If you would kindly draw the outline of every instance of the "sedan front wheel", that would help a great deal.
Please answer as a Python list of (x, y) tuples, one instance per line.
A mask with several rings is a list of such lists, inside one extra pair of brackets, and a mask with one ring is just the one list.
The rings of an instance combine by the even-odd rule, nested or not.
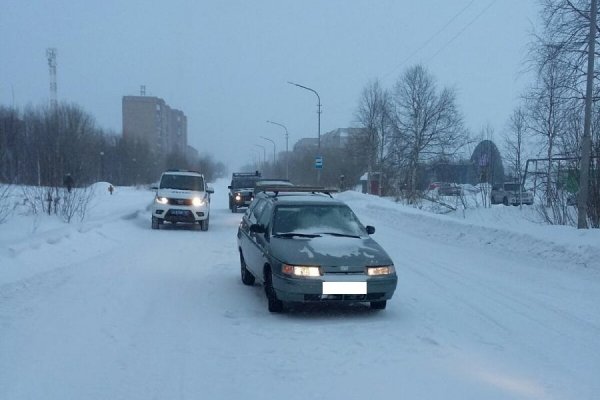
[(255, 278), (248, 269), (241, 251), (240, 250), (240, 255), (241, 275), (241, 279), (244, 285), (251, 286), (255, 283)]
[(283, 311), (283, 302), (277, 298), (276, 293), (273, 287), (272, 280), (272, 272), (269, 268), (265, 272), (265, 291), (268, 302), (268, 310), (273, 313), (279, 313)]

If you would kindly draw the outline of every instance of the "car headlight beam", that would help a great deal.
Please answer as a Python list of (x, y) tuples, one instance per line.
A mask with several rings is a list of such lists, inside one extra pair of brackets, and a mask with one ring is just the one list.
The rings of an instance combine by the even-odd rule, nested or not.
[(204, 200), (197, 197), (196, 197), (192, 199), (192, 205), (196, 207), (199, 207), (204, 205)]
[(164, 205), (168, 204), (168, 198), (164, 197), (157, 196), (155, 199), (156, 203)]
[(302, 266), (283, 264), (282, 271), (284, 274), (299, 277), (318, 277), (322, 275), (320, 267), (316, 266)]
[(375, 276), (388, 275), (392, 274), (396, 271), (393, 265), (392, 265), (387, 266), (367, 267), (367, 275), (371, 276)]

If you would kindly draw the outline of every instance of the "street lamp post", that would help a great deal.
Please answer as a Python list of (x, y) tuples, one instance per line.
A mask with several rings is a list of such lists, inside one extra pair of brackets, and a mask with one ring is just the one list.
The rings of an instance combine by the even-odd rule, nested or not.
[(261, 138), (272, 143), (273, 145), (273, 166), (275, 166), (276, 160), (276, 147), (275, 143), (272, 139), (262, 136), (259, 137)]
[(262, 145), (256, 144), (254, 144), (254, 146), (262, 148), (263, 152), (263, 168), (264, 170), (264, 165), (266, 162), (266, 147)]
[[(288, 83), (304, 89), (312, 92), (317, 96), (318, 100), (318, 107), (317, 111), (318, 117), (318, 156), (321, 156), (321, 137), (320, 133), (321, 119), (321, 106), (320, 97), (318, 93), (314, 89), (292, 82), (288, 81)], [(320, 169), (317, 169), (317, 184), (321, 183), (320, 182)]]
[(283, 127), (285, 131), (286, 145), (286, 179), (290, 180), (289, 179), (289, 148), (288, 150), (289, 136), (288, 131), (286, 126), (280, 123), (268, 120), (265, 122), (269, 123)]
[[(253, 153), (253, 160), (255, 165), (255, 169), (258, 170), (260, 170), (260, 150), (256, 149), (252, 149)], [(257, 161), (258, 159), (258, 163)]]

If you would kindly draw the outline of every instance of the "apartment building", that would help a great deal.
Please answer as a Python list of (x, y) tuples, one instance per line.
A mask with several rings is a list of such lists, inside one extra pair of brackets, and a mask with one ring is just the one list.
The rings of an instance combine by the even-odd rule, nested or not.
[(164, 154), (175, 152), (183, 154), (187, 151), (187, 118), (182, 111), (169, 107), (162, 98), (148, 96), (124, 96), (122, 100), (123, 137), (127, 139), (147, 140), (152, 150)]

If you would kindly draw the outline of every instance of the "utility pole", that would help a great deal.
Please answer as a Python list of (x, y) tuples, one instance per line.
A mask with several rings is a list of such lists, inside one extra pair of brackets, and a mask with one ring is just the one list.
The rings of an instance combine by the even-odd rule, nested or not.
[(587, 229), (587, 206), (589, 191), (589, 173), (591, 146), (591, 130), (592, 104), (594, 69), (595, 45), (597, 10), (597, 0), (591, 0), (590, 21), (588, 44), (588, 59), (587, 78), (586, 97), (584, 127), (584, 134), (582, 140), (582, 146), (580, 166), (580, 175), (579, 190), (577, 202), (578, 208), (578, 229)]

